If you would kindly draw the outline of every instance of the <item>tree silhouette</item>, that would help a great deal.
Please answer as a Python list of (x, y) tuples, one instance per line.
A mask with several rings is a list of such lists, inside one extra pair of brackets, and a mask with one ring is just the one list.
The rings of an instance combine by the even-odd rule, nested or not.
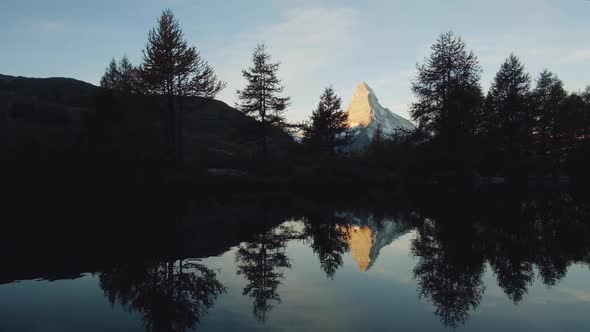
[(186, 331), (194, 328), (215, 302), (218, 295), (225, 292), (225, 287), (217, 281), (215, 272), (196, 261), (180, 260), (176, 261), (168, 261), (147, 265), (132, 265), (115, 268), (100, 273), (100, 286), (111, 303), (118, 302), (131, 311), (136, 311), (142, 314), (146, 331)]
[(267, 156), (268, 144), (268, 134), (269, 128), (274, 126), (281, 127), (285, 124), (284, 112), (290, 104), (290, 98), (279, 96), (283, 93), (284, 87), (277, 75), (280, 64), (271, 62), (271, 57), (264, 44), (260, 44), (255, 49), (252, 57), (253, 65), (251, 68), (242, 71), (243, 76), (247, 82), (246, 87), (242, 90), (236, 91), (240, 101), (236, 107), (245, 114), (259, 121), (259, 135), (262, 143), (263, 153), (265, 157)]
[(139, 79), (139, 73), (137, 68), (132, 65), (126, 55), (117, 63), (113, 58), (100, 81), (100, 86), (108, 89), (120, 91), (124, 93), (136, 93), (141, 91)]
[(118, 85), (119, 74), (119, 70), (118, 65), (115, 59), (113, 58), (109, 64), (100, 82), (101, 87), (112, 89), (115, 89)]
[(317, 108), (313, 111), (309, 124), (305, 126), (303, 139), (304, 143), (311, 147), (315, 151), (321, 151), (333, 154), (340, 148), (350, 144), (351, 137), (349, 136), (348, 114), (341, 109), (341, 98), (336, 95), (332, 87), (329, 87), (324, 90)]
[(349, 251), (349, 246), (347, 241), (350, 236), (348, 223), (344, 220), (335, 216), (332, 212), (331, 214), (316, 214), (308, 215), (305, 219), (305, 226), (304, 233), (310, 240), (310, 245), (314, 252), (318, 257), (322, 269), (326, 274), (328, 278), (333, 279), (337, 270), (343, 265), (342, 255)]
[(561, 155), (558, 137), (559, 129), (557, 120), (567, 95), (563, 87), (563, 82), (556, 76), (548, 70), (544, 70), (540, 75), (533, 93), (533, 100), (537, 122), (535, 127), (537, 154), (544, 160), (548, 161), (554, 172), (558, 166)]
[(589, 117), (586, 112), (590, 111), (587, 106), (588, 104), (585, 102), (583, 94), (573, 93), (566, 97), (560, 111), (557, 115), (556, 124), (558, 133), (556, 138), (559, 142), (558, 144), (561, 148), (564, 160), (568, 158), (570, 154), (580, 145), (585, 143), (588, 139), (586, 135), (590, 128), (587, 118)]
[[(420, 296), (429, 300), (435, 306), (435, 313), (448, 327), (457, 327), (468, 319), (470, 311), (475, 310), (481, 300), (485, 288), (481, 279), (486, 260), (496, 276), (498, 284), (507, 296), (515, 305), (521, 302), (535, 278), (534, 270), (538, 271), (539, 280), (548, 286), (554, 286), (565, 276), (570, 265), (587, 261), (590, 256), (590, 227), (586, 221), (590, 215), (589, 205), (584, 196), (577, 198), (566, 192), (553, 192), (532, 191), (523, 193), (507, 193), (488, 195), (475, 199), (467, 197), (437, 197), (435, 201), (424, 200), (421, 207), (410, 215), (417, 228), (417, 236), (412, 242), (412, 253), (419, 259), (413, 271)], [(454, 206), (453, 202), (462, 206)]]
[(529, 232), (527, 233), (518, 232), (515, 234), (509, 231), (495, 232), (495, 245), (491, 248), (498, 248), (489, 258), (491, 267), (497, 278), (498, 284), (513, 303), (517, 304), (521, 301), (528, 291), (528, 287), (532, 285), (535, 276), (533, 268), (533, 263), (530, 258), (531, 246), (531, 233), (527, 226), (523, 229)]
[(484, 162), (489, 163), (499, 163), (503, 171), (510, 170), (520, 166), (525, 153), (530, 147), (535, 118), (530, 106), (530, 94), (531, 80), (520, 60), (512, 53), (502, 65), (495, 77), (487, 96), (484, 107), (484, 121), (482, 129), (486, 137), (488, 154), (489, 158)]
[[(420, 258), (414, 269), (414, 277), (418, 282), (418, 290), (419, 296), (429, 299), (435, 308), (434, 314), (439, 317), (445, 326), (455, 328), (463, 324), (468, 319), (470, 311), (478, 307), (485, 289), (482, 279), (484, 268), (483, 260), (468, 243), (461, 243), (461, 240), (453, 237), (446, 239), (441, 234), (435, 222), (426, 220), (418, 230), (418, 237), (412, 242), (412, 253)], [(470, 238), (468, 234), (461, 234), (462, 237)]]
[[(167, 9), (163, 12), (158, 20), (158, 26), (150, 31), (148, 35), (148, 42), (143, 53), (143, 62), (140, 67), (140, 72), (144, 87), (148, 93), (166, 96), (167, 100), (166, 137), (169, 150), (182, 162), (183, 158), (183, 120), (182, 97), (187, 96), (201, 96), (207, 98), (212, 98), (225, 87), (226, 83), (218, 80), (213, 70), (194, 47), (189, 47), (178, 21), (171, 10)], [(174, 97), (179, 97), (177, 106)]]
[(479, 82), (481, 69), (473, 52), (468, 52), (464, 41), (452, 32), (442, 34), (431, 48), (432, 52), (423, 65), (417, 65), (417, 78), (412, 84), (412, 90), (418, 100), (411, 107), (411, 116), (416, 121), (420, 130), (439, 140), (448, 151), (454, 148), (477, 130), (476, 121), (479, 114), (482, 101), (482, 94)]
[(237, 274), (245, 277), (248, 283), (243, 290), (243, 295), (248, 295), (254, 299), (253, 306), (253, 316), (258, 320), (262, 322), (266, 321), (266, 313), (272, 309), (273, 303), (280, 303), (280, 297), (278, 293), (278, 288), (284, 276), (283, 269), (291, 267), (290, 263), (285, 251), (288, 242), (293, 236), (293, 230), (287, 226), (281, 226), (267, 230), (255, 236), (255, 239), (249, 242), (244, 243), (238, 248), (235, 259), (237, 266)]
[(561, 129), (564, 133), (564, 137), (567, 142), (567, 169), (571, 176), (575, 178), (574, 182), (583, 183), (590, 180), (590, 176), (587, 170), (590, 166), (590, 85), (583, 92), (571, 94), (565, 102), (563, 116), (559, 121)]
[[(373, 159), (379, 164), (383, 164), (387, 157), (390, 157), (387, 152), (388, 148), (391, 148), (390, 143), (392, 143), (387, 135), (383, 131), (381, 124), (378, 124), (376, 129), (370, 142), (365, 151), (366, 155)], [(390, 135), (392, 139), (395, 135)]]

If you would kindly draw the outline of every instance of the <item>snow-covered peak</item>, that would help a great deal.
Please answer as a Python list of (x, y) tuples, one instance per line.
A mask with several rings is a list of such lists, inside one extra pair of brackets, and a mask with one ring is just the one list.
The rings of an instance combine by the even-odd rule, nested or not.
[(370, 96), (375, 99), (376, 102), (379, 102), (378, 101), (377, 97), (374, 91), (366, 82), (362, 81), (358, 86), (357, 88), (357, 92), (361, 92), (367, 95), (368, 96)]
[(363, 137), (363, 141), (370, 141), (378, 127), (381, 127), (384, 134), (390, 134), (394, 133), (400, 129), (411, 130), (416, 127), (410, 121), (392, 112), (381, 105), (373, 89), (366, 82), (361, 82), (358, 86), (356, 91), (348, 108), (349, 123), (350, 127), (356, 130), (357, 134), (363, 134), (368, 137)]
[(366, 82), (362, 81), (363, 82), (359, 83), (357, 90), (362, 91), (372, 92), (372, 89), (368, 86)]
[(348, 108), (349, 123), (350, 127), (358, 127), (356, 126), (366, 127), (370, 124), (372, 116), (372, 107), (369, 101), (372, 91), (365, 82), (359, 84), (357, 89)]

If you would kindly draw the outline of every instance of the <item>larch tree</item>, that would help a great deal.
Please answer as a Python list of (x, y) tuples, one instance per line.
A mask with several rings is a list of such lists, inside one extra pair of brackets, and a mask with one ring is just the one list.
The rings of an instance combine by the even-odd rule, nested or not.
[(268, 312), (273, 308), (274, 303), (280, 303), (281, 300), (278, 291), (278, 289), (284, 276), (284, 269), (291, 267), (290, 260), (286, 253), (286, 248), (289, 240), (294, 237), (294, 230), (289, 226), (282, 225), (268, 230), (258, 235), (250, 242), (246, 242), (241, 244), (235, 254), (235, 259), (237, 270), (237, 275), (244, 276), (247, 282), (243, 290), (243, 295), (249, 295), (253, 300), (253, 316), (261, 322), (266, 321)]
[(138, 70), (129, 60), (127, 56), (125, 56), (118, 62), (114, 59), (111, 60), (100, 82), (101, 87), (126, 93), (136, 93), (140, 91), (139, 84)]
[(329, 87), (324, 90), (317, 108), (312, 113), (309, 125), (304, 128), (304, 134), (303, 141), (310, 146), (313, 150), (327, 152), (332, 155), (340, 148), (350, 144), (351, 138), (349, 133), (348, 114), (341, 109), (342, 99), (335, 94), (333, 87)]
[(410, 112), (412, 117), (418, 124), (418, 129), (440, 142), (447, 151), (456, 149), (457, 145), (465, 141), (477, 131), (478, 125), (477, 121), (481, 114), (481, 106), (483, 97), (480, 85), (480, 77), (481, 69), (474, 53), (468, 50), (464, 41), (452, 32), (442, 34), (431, 48), (432, 52), (423, 64), (417, 64), (417, 77), (412, 83), (412, 90), (418, 100), (412, 104)]
[(375, 130), (375, 131), (365, 152), (372, 160), (377, 162), (381, 164), (386, 156), (386, 148), (388, 144), (389, 138), (384, 132), (380, 123)]
[(211, 66), (203, 59), (195, 47), (188, 45), (180, 26), (172, 11), (168, 9), (164, 11), (158, 20), (157, 26), (149, 32), (147, 45), (143, 53), (143, 62), (140, 68), (141, 78), (148, 93), (165, 96), (167, 101), (167, 116), (164, 120), (166, 141), (170, 151), (182, 163), (184, 154), (182, 145), (183, 139), (182, 129), (183, 125), (183, 119), (182, 98), (188, 96), (198, 96), (208, 98), (212, 98), (226, 86), (225, 82), (219, 81)]
[(534, 110), (536, 117), (536, 123), (534, 133), (537, 147), (536, 152), (544, 159), (551, 159), (555, 168), (559, 162), (560, 149), (558, 136), (559, 132), (558, 121), (559, 114), (567, 97), (567, 93), (563, 87), (563, 83), (558, 77), (548, 70), (544, 70), (539, 77), (535, 88), (532, 94), (534, 102)]
[(118, 88), (119, 84), (119, 80), (120, 74), (118, 65), (114, 57), (110, 62), (105, 72), (100, 81), (100, 86), (107, 89), (112, 89), (114, 90)]
[(133, 93), (138, 92), (139, 88), (138, 77), (138, 71), (136, 67), (132, 64), (125, 55), (120, 61), (118, 67), (119, 67), (120, 81), (120, 90), (129, 93)]
[(584, 102), (584, 109), (582, 112), (581, 116), (583, 125), (582, 127), (582, 131), (581, 135), (584, 140), (589, 141), (590, 139), (590, 86), (588, 86), (581, 94), (581, 96)]
[(271, 57), (264, 44), (259, 44), (255, 49), (252, 56), (253, 66), (242, 71), (243, 77), (248, 81), (244, 89), (237, 91), (239, 102), (236, 107), (245, 114), (252, 117), (258, 121), (260, 125), (258, 130), (259, 136), (262, 142), (263, 153), (266, 158), (268, 152), (268, 141), (269, 129), (272, 127), (283, 127), (285, 123), (284, 113), (290, 104), (290, 97), (284, 97), (280, 95), (284, 92), (284, 87), (277, 75), (280, 63), (271, 62)]
[(534, 124), (534, 115), (531, 107), (530, 98), (531, 78), (526, 72), (524, 66), (515, 55), (511, 54), (501, 66), (493, 81), (485, 101), (482, 130), (486, 140), (488, 148), (493, 158), (499, 160), (503, 163), (516, 163), (520, 161), (524, 153), (529, 149), (531, 144), (530, 140)]
[(588, 105), (585, 101), (582, 93), (571, 93), (566, 97), (556, 120), (558, 138), (561, 148), (564, 157), (568, 157), (570, 153), (582, 144), (586, 143), (587, 139), (587, 133), (589, 129), (588, 122), (589, 110)]

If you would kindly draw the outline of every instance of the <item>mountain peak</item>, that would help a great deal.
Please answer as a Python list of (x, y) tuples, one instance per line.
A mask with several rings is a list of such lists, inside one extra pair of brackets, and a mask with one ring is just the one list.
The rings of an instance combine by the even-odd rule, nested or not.
[(368, 94), (366, 95), (370, 94), (374, 95), (374, 91), (372, 89), (366, 82), (362, 81), (363, 82), (360, 82), (357, 88), (357, 93)]
[(347, 112), (349, 116), (349, 123), (350, 127), (367, 127), (370, 123), (372, 115), (372, 108), (369, 101), (369, 95), (371, 94), (371, 90), (365, 82), (361, 82), (358, 86), (357, 90), (354, 95), (350, 105)]
[(406, 119), (392, 112), (388, 109), (380, 105), (379, 101), (375, 93), (372, 89), (366, 82), (362, 81), (359, 84), (348, 109), (349, 126), (354, 129), (358, 127), (357, 133), (362, 133), (366, 137), (362, 140), (364, 143), (358, 145), (366, 145), (372, 138), (379, 126), (385, 134), (391, 134), (400, 129), (413, 129), (414, 125)]
[(346, 240), (352, 257), (357, 264), (360, 272), (367, 272), (374, 265), (378, 258), (382, 248), (386, 247), (409, 231), (408, 227), (401, 224), (393, 220), (385, 219), (377, 219), (375, 215), (371, 214), (359, 214), (348, 212), (337, 212), (336, 216), (344, 218), (349, 221), (348, 225), (340, 225), (339, 228), (346, 236)]

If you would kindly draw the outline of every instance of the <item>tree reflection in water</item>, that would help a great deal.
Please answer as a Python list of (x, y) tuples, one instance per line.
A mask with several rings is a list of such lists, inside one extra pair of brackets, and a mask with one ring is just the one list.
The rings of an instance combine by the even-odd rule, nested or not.
[(419, 297), (429, 298), (435, 308), (435, 313), (446, 326), (454, 328), (466, 321), (470, 310), (474, 310), (479, 304), (485, 289), (482, 279), (484, 271), (484, 261), (478, 254), (472, 244), (456, 241), (446, 241), (444, 231), (434, 222), (427, 219), (417, 231), (417, 237), (412, 244), (412, 252), (420, 258), (414, 269), (414, 275), (417, 280)]
[(431, 209), (426, 213), (414, 212), (413, 221), (417, 228), (417, 235), (412, 244), (412, 252), (419, 259), (413, 273), (417, 281), (419, 296), (429, 299), (435, 308), (435, 313), (445, 326), (454, 328), (465, 323), (469, 316), (469, 312), (476, 310), (486, 289), (481, 279), (487, 262), (496, 276), (498, 284), (510, 300), (517, 304), (522, 300), (535, 279), (535, 266), (542, 282), (549, 287), (555, 285), (565, 276), (570, 265), (576, 263), (590, 263), (590, 216), (587, 202), (574, 200), (571, 195), (563, 193), (553, 193), (550, 195), (504, 200), (472, 206), (469, 201), (462, 201), (463, 206), (459, 209), (439, 202), (441, 209)]
[[(486, 289), (483, 278), (487, 265), (494, 274), (499, 286), (514, 304), (521, 303), (536, 278), (548, 286), (556, 285), (567, 273), (568, 267), (577, 263), (590, 264), (590, 215), (587, 201), (574, 199), (571, 195), (563, 193), (527, 196), (485, 199), (448, 197), (431, 205), (400, 209), (393, 208), (385, 214), (363, 213), (336, 213), (330, 209), (307, 210), (302, 218), (295, 218), (282, 215), (278, 219), (262, 212), (260, 222), (252, 225), (250, 240), (241, 244), (235, 254), (237, 274), (245, 278), (247, 283), (241, 293), (253, 299), (253, 317), (262, 322), (266, 321), (268, 312), (281, 301), (279, 289), (291, 264), (287, 251), (288, 242), (301, 239), (309, 245), (318, 259), (320, 267), (330, 280), (335, 279), (337, 271), (343, 266), (343, 256), (354, 249), (351, 245), (351, 226), (371, 226), (371, 242), (365, 253), (372, 263), (377, 259), (380, 248), (388, 245), (411, 228), (416, 229), (410, 250), (417, 260), (413, 270), (419, 297), (426, 299), (434, 306), (434, 313), (446, 327), (455, 328), (465, 323), (481, 303)], [(148, 265), (133, 265), (113, 269), (100, 273), (101, 286), (111, 303), (119, 302), (130, 310), (141, 313), (148, 331), (186, 330), (195, 327), (225, 288), (216, 280), (216, 273), (199, 263), (182, 260)], [(302, 223), (284, 222), (284, 220), (302, 219)], [(455, 206), (447, 200), (455, 200)]]
[(346, 219), (335, 216), (335, 212), (331, 211), (327, 214), (320, 214), (316, 213), (309, 215), (304, 218), (304, 237), (309, 239), (309, 244), (318, 258), (322, 269), (330, 279), (334, 279), (336, 271), (343, 265), (343, 254), (349, 251), (348, 239), (350, 238), (350, 227)]
[(266, 321), (266, 313), (272, 309), (274, 303), (280, 303), (281, 299), (278, 293), (278, 288), (284, 276), (283, 268), (291, 268), (289, 259), (285, 252), (288, 241), (295, 237), (295, 233), (292, 227), (288, 225), (282, 225), (268, 230), (256, 235), (252, 241), (241, 244), (236, 253), (235, 259), (237, 266), (237, 274), (245, 277), (248, 282), (243, 291), (243, 295), (248, 295), (254, 299), (253, 308), (253, 314), (256, 319), (262, 322)]
[(140, 265), (130, 265), (116, 268), (99, 273), (100, 285), (108, 299), (113, 304), (117, 302), (131, 311), (136, 311), (142, 315), (146, 331), (183, 331), (194, 329), (207, 312), (213, 305), (220, 294), (225, 292), (225, 288), (216, 278), (216, 272), (206, 267), (198, 261), (182, 259), (173, 261), (165, 261), (154, 264)]

